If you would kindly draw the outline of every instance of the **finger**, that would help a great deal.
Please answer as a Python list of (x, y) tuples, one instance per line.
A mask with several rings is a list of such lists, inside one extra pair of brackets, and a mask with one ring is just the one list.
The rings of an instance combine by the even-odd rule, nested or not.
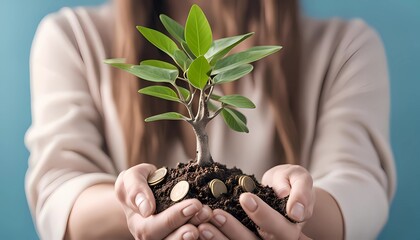
[[(259, 226), (263, 232), (275, 236), (274, 240), (275, 239), (297, 239), (299, 236), (301, 227), (297, 224), (294, 224), (289, 221), (283, 216), (272, 208), (258, 197), (256, 195), (249, 193), (244, 193), (240, 196), (239, 200), (242, 207), (249, 217), (253, 220), (255, 224)], [(287, 229), (287, 231), (284, 230)]]
[[(209, 240), (228, 240), (233, 238), (229, 238), (226, 236), (214, 226), (212, 224), (208, 223), (204, 223), (200, 225), (199, 224), (198, 230), (199, 228), (200, 235), (200, 239)], [(240, 239), (248, 239), (244, 237), (243, 237)]]
[(197, 214), (193, 216), (189, 222), (190, 223), (196, 226), (201, 225), (199, 224), (204, 223), (209, 221), (212, 219), (213, 213), (210, 207), (206, 205), (204, 205)]
[(289, 195), (290, 193), (291, 186), (290, 185), (288, 176), (285, 174), (287, 169), (292, 165), (283, 165), (272, 168), (265, 173), (264, 174), (262, 180), (262, 184), (267, 186), (272, 187), (276, 194), (279, 198), (283, 198)]
[(310, 175), (305, 169), (301, 167), (296, 167), (299, 168), (291, 172), (289, 176), (291, 187), (289, 198), (286, 209), (288, 216), (299, 223), (308, 219), (312, 216), (313, 209), (315, 201), (315, 193), (313, 187), (313, 181)]
[(272, 183), (273, 176), (277, 168), (278, 167), (274, 167), (270, 169), (263, 174), (261, 181), (262, 184), (265, 185), (270, 186), (268, 185)]
[(299, 240), (311, 240), (311, 238), (310, 238), (304, 234), (302, 232), (299, 238)]
[(292, 165), (281, 165), (273, 168), (266, 172), (266, 173), (263, 177), (263, 181), (274, 189), (279, 197), (284, 197), (289, 195), (289, 199), (286, 208), (287, 213), (289, 217), (298, 222), (304, 221), (311, 218), (315, 201), (315, 195), (312, 178), (308, 171), (303, 167), (296, 165)]
[(139, 213), (144, 217), (148, 217), (154, 212), (155, 208), (155, 201), (154, 196), (147, 182), (148, 176), (153, 173), (156, 169), (155, 165), (147, 164), (140, 164), (133, 167), (126, 171), (123, 176), (123, 183), (125, 190), (126, 194), (125, 201), (126, 205), (131, 208), (134, 212)]
[(224, 235), (230, 239), (238, 240), (243, 239), (247, 239), (251, 240), (254, 239), (258, 239), (257, 236), (246, 227), (234, 217), (230, 214), (220, 209), (217, 209), (213, 211), (213, 217), (211, 221), (210, 222), (220, 230)]
[(123, 176), (125, 173), (125, 171), (122, 171), (117, 178), (117, 179), (114, 185), (114, 190), (117, 196), (117, 197), (120, 202), (124, 202), (125, 201), (126, 193), (123, 182)]
[(258, 229), (259, 234), (262, 239), (267, 240), (275, 240), (276, 238), (273, 234), (266, 232), (261, 229)]
[(168, 240), (177, 240), (181, 239), (186, 240), (197, 240), (199, 237), (199, 232), (198, 228), (191, 224), (186, 224), (177, 229), (165, 238), (163, 239)]
[(187, 223), (193, 216), (199, 212), (203, 205), (196, 199), (187, 199), (172, 206), (160, 213), (156, 215), (152, 215), (145, 219), (141, 223), (140, 231), (147, 235), (142, 238), (149, 239), (162, 239), (166, 237), (180, 227)]

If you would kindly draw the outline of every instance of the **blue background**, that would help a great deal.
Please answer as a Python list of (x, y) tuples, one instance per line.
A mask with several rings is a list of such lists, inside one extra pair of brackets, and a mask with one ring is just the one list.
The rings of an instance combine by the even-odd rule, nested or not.
[[(420, 64), (420, 0), (403, 0), (399, 1), (387, 0), (355, 0), (347, 1), (325, 0), (304, 0), (302, 6), (309, 15), (321, 18), (336, 16), (347, 18), (361, 17), (378, 31), (384, 42), (388, 58), (391, 78), (392, 111), (391, 122), (391, 139), (398, 171), (398, 190), (391, 209), (390, 219), (379, 239), (414, 239), (418, 237), (420, 222), (420, 211), (418, 207), (420, 196), (420, 182), (417, 177), (420, 166), (418, 159), (420, 155), (420, 124), (419, 98), (420, 78), (419, 74)], [(64, 6), (91, 5), (105, 2), (101, 0), (72, 0), (38, 1), (28, 0), (12, 1), (0, 0), (0, 159), (1, 163), (0, 186), (0, 239), (37, 239), (24, 194), (24, 176), (27, 165), (28, 153), (23, 143), (24, 134), (30, 123), (30, 102), (28, 62), (31, 42), (37, 26), (43, 16)]]

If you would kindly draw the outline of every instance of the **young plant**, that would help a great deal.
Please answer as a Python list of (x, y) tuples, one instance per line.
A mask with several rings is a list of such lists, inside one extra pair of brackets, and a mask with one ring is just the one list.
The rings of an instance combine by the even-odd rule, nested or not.
[[(139, 93), (179, 103), (185, 106), (189, 116), (176, 112), (168, 112), (146, 118), (146, 122), (161, 120), (182, 120), (188, 122), (192, 127), (196, 136), (197, 163), (202, 166), (209, 164), (213, 162), (209, 149), (208, 136), (205, 129), (207, 124), (217, 116), (221, 114), (226, 124), (232, 129), (239, 132), (249, 132), (246, 123), (246, 117), (236, 108), (256, 108), (251, 100), (243, 96), (233, 95), (218, 96), (213, 93), (214, 89), (222, 84), (238, 80), (252, 71), (253, 67), (250, 63), (263, 58), (280, 50), (282, 46), (262, 46), (252, 47), (244, 51), (226, 56), (234, 47), (253, 35), (252, 33), (215, 40), (212, 39), (212, 30), (205, 15), (198, 5), (192, 5), (184, 27), (166, 15), (161, 14), (160, 19), (165, 28), (178, 44), (161, 32), (141, 26), (136, 27), (140, 33), (152, 44), (172, 58), (176, 66), (170, 63), (158, 60), (143, 60), (139, 65), (127, 64), (124, 59), (109, 59), (104, 62), (128, 72), (144, 80), (159, 83), (163, 83), (168, 86), (161, 85), (151, 86), (140, 89)], [(198, 108), (193, 110), (193, 101), (198, 97)], [(179, 86), (179, 82), (185, 82), (189, 89)], [(210, 101), (218, 102), (217, 106)]]

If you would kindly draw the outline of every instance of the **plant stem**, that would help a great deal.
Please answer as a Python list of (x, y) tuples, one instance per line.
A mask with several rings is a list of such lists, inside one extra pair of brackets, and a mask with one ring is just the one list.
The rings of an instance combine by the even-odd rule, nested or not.
[(198, 165), (203, 166), (209, 165), (214, 162), (213, 161), (210, 152), (208, 140), (208, 136), (205, 130), (206, 124), (199, 123), (197, 124), (193, 124), (193, 129), (196, 136), (196, 150), (197, 158), (196, 160)]
[(202, 90), (200, 92), (199, 104), (197, 114), (194, 121), (192, 123), (193, 129), (196, 136), (197, 164), (203, 166), (211, 164), (213, 161), (210, 153), (208, 140), (208, 136), (205, 129), (207, 124), (210, 120), (209, 116), (209, 112), (206, 99), (205, 92), (206, 91)]

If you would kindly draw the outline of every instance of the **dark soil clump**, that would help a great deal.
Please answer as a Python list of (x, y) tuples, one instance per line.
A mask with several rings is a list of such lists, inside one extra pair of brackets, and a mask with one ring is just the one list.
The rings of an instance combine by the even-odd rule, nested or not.
[[(168, 169), (168, 173), (163, 181), (156, 185), (151, 187), (156, 200), (156, 213), (159, 213), (171, 206), (175, 204), (170, 198), (171, 191), (175, 184), (183, 180), (187, 181), (190, 186), (189, 191), (183, 199), (197, 198), (202, 204), (207, 205), (212, 209), (221, 209), (228, 212), (240, 221), (244, 225), (258, 236), (257, 226), (245, 213), (239, 203), (239, 196), (244, 192), (238, 182), (240, 176), (245, 174), (239, 169), (235, 168), (229, 169), (224, 165), (216, 162), (209, 166), (204, 167), (200, 166), (194, 161), (190, 161), (186, 164), (180, 162), (175, 169)], [(282, 198), (278, 198), (272, 188), (259, 184), (253, 175), (247, 175), (254, 180), (256, 187), (252, 193), (257, 195), (264, 201), (292, 222), (295, 222), (289, 218), (286, 213), (286, 206), (288, 197)], [(215, 198), (212, 194), (208, 184), (215, 178), (220, 180), (227, 186), (227, 193)]]

